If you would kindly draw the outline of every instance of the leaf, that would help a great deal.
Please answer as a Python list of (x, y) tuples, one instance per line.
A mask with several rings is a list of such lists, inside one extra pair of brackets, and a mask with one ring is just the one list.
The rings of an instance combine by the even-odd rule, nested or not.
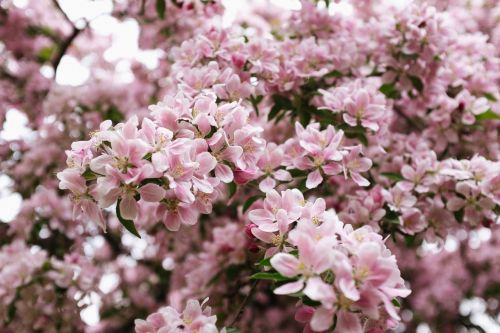
[(485, 292), (485, 295), (491, 297), (500, 297), (500, 283), (494, 283), (488, 287)]
[(392, 172), (385, 172), (381, 173), (381, 176), (388, 178), (393, 181), (400, 181), (404, 180), (404, 179), (401, 174)]
[(104, 116), (105, 119), (109, 119), (110, 120), (115, 124), (122, 122), (125, 118), (123, 114), (119, 111), (117, 107), (113, 105), (111, 105), (107, 110)]
[(491, 93), (487, 92), (483, 93), (484, 97), (490, 101), (492, 102), (496, 102), (498, 101), (496, 97)]
[(400, 94), (398, 90), (395, 87), (394, 83), (386, 83), (388, 84), (383, 84), (379, 89), (380, 92), (384, 94), (387, 98), (394, 99), (398, 99), (400, 98)]
[(54, 47), (45, 47), (40, 50), (37, 55), (37, 61), (40, 63), (44, 63), (48, 61), (49, 61), (54, 53), (55, 49)]
[(283, 96), (279, 95), (273, 95), (272, 97), (274, 104), (270, 111), (268, 115), (268, 120), (270, 121), (276, 117), (277, 117), (280, 112), (279, 111), (292, 109), (292, 105), (291, 101), (287, 98)]
[(412, 84), (414, 87), (418, 92), (422, 93), (423, 89), (424, 89), (424, 85), (422, 81), (419, 77), (411, 75), (408, 75), (408, 77), (412, 83)]
[(293, 177), (291, 178), (304, 177), (309, 174), (307, 170), (291, 169), (292, 170), (288, 170), (290, 174)]
[(463, 222), (464, 214), (464, 209), (462, 208), (459, 210), (454, 212), (454, 215), (458, 223), (462, 223)]
[(497, 114), (490, 109), (489, 109), (485, 112), (475, 116), (476, 120), (476, 121), (489, 120), (500, 120), (500, 115), (498, 114)]
[(257, 263), (254, 265), (261, 266), (271, 266), (270, 261), (271, 257), (267, 258), (261, 260)]
[(391, 301), (394, 306), (398, 308), (401, 308), (401, 305), (398, 299), (397, 298), (393, 298), (395, 299), (391, 299), (393, 300)]
[(266, 272), (258, 272), (260, 273), (256, 273), (251, 276), (250, 275), (250, 279), (264, 280), (283, 281), (287, 281), (294, 280), (287, 277), (282, 276), (280, 273), (276, 272), (272, 273)]
[(156, 6), (155, 6), (157, 14), (160, 19), (164, 19), (165, 18), (166, 6), (166, 0), (156, 0)]
[(268, 120), (270, 121), (274, 119), (279, 113), (282, 109), (278, 105), (274, 105), (271, 109), (268, 115)]
[(142, 180), (140, 184), (142, 186), (151, 183), (161, 186), (165, 185), (164, 178), (146, 178)]
[(326, 74), (325, 77), (329, 78), (333, 77), (334, 78), (340, 78), (344, 76), (344, 74), (339, 71), (335, 70), (332, 70), (332, 71)]
[(259, 110), (258, 106), (265, 96), (261, 95), (255, 97), (252, 95), (251, 94), (250, 99), (251, 103), (257, 116), (259, 116)]
[(243, 208), (243, 213), (245, 213), (250, 207), (253, 203), (263, 197), (260, 195), (256, 195), (251, 197), (244, 203)]
[(240, 333), (240, 331), (236, 328), (227, 328), (226, 331), (226, 333)]
[(82, 175), (86, 180), (93, 180), (97, 178), (96, 174), (89, 168), (87, 168)]
[(227, 184), (228, 185), (229, 197), (230, 198), (232, 198), (235, 193), (236, 193), (237, 187), (237, 186), (233, 180), (232, 182)]
[(119, 206), (120, 206), (121, 199), (120, 198), (117, 202), (116, 207), (116, 214), (119, 221), (128, 231), (134, 235), (139, 238), (141, 238), (141, 237), (136, 228), (133, 221), (131, 220), (124, 219), (121, 215)]

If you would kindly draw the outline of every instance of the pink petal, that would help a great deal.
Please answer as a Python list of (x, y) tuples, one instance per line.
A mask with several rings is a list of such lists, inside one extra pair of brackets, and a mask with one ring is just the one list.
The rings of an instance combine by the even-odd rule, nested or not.
[(299, 280), (297, 281), (288, 283), (283, 285), (279, 287), (274, 290), (274, 293), (278, 295), (283, 295), (290, 294), (298, 292), (303, 289), (304, 284), (303, 280)]
[(309, 174), (306, 181), (306, 186), (308, 189), (312, 189), (317, 187), (323, 180), (323, 177), (322, 177), (320, 172), (319, 169), (316, 169), (316, 170)]
[(280, 181), (290, 181), (292, 180), (292, 176), (291, 175), (288, 171), (280, 169), (280, 170), (275, 171), (273, 174), (274, 178)]
[[(330, 328), (333, 323), (333, 317), (334, 313), (333, 310), (329, 310), (324, 308), (325, 307), (319, 307), (314, 313), (310, 323), (312, 330), (318, 332), (322, 332), (328, 330), (328, 328)], [(340, 332), (343, 333), (345, 332)]]
[(262, 192), (266, 193), (275, 188), (276, 184), (276, 182), (273, 178), (269, 177), (267, 177), (259, 183), (259, 188)]
[(337, 317), (337, 324), (335, 332), (342, 333), (363, 333), (360, 321), (358, 315), (347, 311), (339, 311)]
[(142, 200), (149, 202), (158, 202), (162, 200), (165, 196), (166, 192), (162, 187), (156, 184), (152, 183), (148, 183), (140, 188), (139, 191)]
[(288, 277), (293, 277), (298, 275), (297, 267), (298, 267), (300, 263), (298, 259), (294, 256), (290, 254), (284, 253), (279, 253), (271, 258), (270, 262), (273, 267), (282, 275)]
[(234, 180), (233, 179), (233, 173), (230, 167), (224, 164), (219, 163), (215, 168), (215, 174), (217, 178), (221, 181), (225, 183), (229, 183)]
[(369, 186), (370, 184), (370, 183), (366, 178), (362, 177), (359, 173), (353, 172), (351, 172), (350, 175), (354, 182), (360, 186)]
[(195, 198), (193, 193), (191, 191), (188, 183), (178, 183), (175, 185), (177, 185), (174, 189), (175, 194), (177, 198), (181, 201), (186, 203), (190, 203), (194, 202)]
[(248, 217), (250, 220), (258, 225), (264, 223), (269, 223), (274, 221), (275, 219), (274, 215), (270, 212), (264, 209), (256, 209), (254, 210), (253, 210), (248, 213)]
[(130, 220), (135, 220), (137, 216), (137, 203), (133, 197), (131, 196), (126, 196), (121, 200), (119, 208), (121, 216), (125, 219)]

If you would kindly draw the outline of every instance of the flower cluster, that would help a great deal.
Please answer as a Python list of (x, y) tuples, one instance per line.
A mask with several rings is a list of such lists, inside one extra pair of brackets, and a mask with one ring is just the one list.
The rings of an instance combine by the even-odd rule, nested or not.
[[(471, 297), (484, 301), (487, 315), (498, 314), (498, 230), (500, 210), (500, 94), (499, 1), (435, 0), (403, 2), (366, 0), (325, 1), (301, 0), (284, 9), (268, 0), (238, 1), (238, 11), (223, 8), (232, 1), (204, 0), (107, 1), (95, 16), (89, 14), (93, 1), (81, 0), (81, 11), (73, 12), (69, 1), (5, 1), (0, 6), (0, 202), (21, 200), (19, 213), (3, 208), (0, 223), (0, 324), (2, 332), (191, 332), (254, 332), (341, 332), (415, 331), (423, 322), (436, 332), (460, 331), (476, 328), (473, 316), (462, 311), (461, 303)], [(67, 83), (65, 70), (78, 62), (83, 81)], [(97, 323), (90, 323), (86, 305), (98, 310)], [(208, 298), (216, 317), (196, 301)], [(130, 42), (134, 51), (123, 54), (121, 42)], [(17, 131), (16, 119), (25, 127)], [(452, 268), (441, 273), (443, 264)]]
[(67, 256), (64, 261), (49, 259), (46, 252), (30, 248), (19, 240), (0, 248), (0, 261), (1, 265), (0, 274), (0, 320), (3, 326), (7, 325), (14, 332), (21, 332), (33, 330), (50, 333), (61, 332), (72, 332), (82, 329), (83, 325), (78, 314), (81, 309), (86, 305), (85, 297), (92, 291), (96, 283), (95, 272), (85, 259), (74, 256)]
[(155, 121), (145, 118), (138, 129), (138, 118), (132, 118), (125, 123), (112, 127), (110, 122), (105, 122), (89, 141), (74, 143), (67, 159), (69, 168), (58, 174), (62, 188), (71, 190), (78, 205), (85, 214), (105, 228), (102, 214), (97, 206), (104, 208), (116, 203), (121, 217), (126, 220), (136, 220), (142, 202), (157, 203), (157, 220), (163, 221), (169, 230), (178, 230), (181, 224), (186, 225), (195, 224), (200, 213), (211, 213), (213, 202), (218, 198), (222, 184), (236, 181), (233, 172), (248, 173), (253, 170), (265, 146), (265, 141), (259, 137), (259, 129), (248, 123), (248, 111), (237, 103), (217, 105), (212, 96), (199, 96), (191, 101), (180, 94), (173, 98), (167, 98), (150, 109)]
[(299, 294), (317, 303), (309, 324), (312, 330), (319, 332), (328, 330), (335, 323), (337, 332), (353, 331), (361, 333), (367, 317), (370, 325), (379, 326), (383, 329), (394, 327), (400, 318), (392, 301), (396, 297), (406, 297), (410, 291), (405, 288), (394, 256), (390, 254), (381, 236), (376, 233), (368, 226), (356, 229), (342, 223), (332, 211), (325, 210), (325, 202), (322, 198), (311, 202), (305, 201), (298, 190), (288, 190), (280, 194), (270, 192), (264, 203), (265, 208), (249, 211), (249, 219), (256, 224), (251, 230), (254, 235), (265, 242), (270, 240), (276, 246), (272, 252), (268, 251), (265, 256), (270, 256), (270, 264), (280, 275), (286, 282), (273, 291), (277, 294)]
[(205, 301), (201, 304), (195, 300), (189, 300), (184, 310), (180, 313), (171, 307), (165, 307), (154, 313), (148, 316), (146, 320), (135, 320), (135, 331), (138, 333), (180, 332), (186, 332), (193, 333), (197, 332), (204, 333), (215, 333), (220, 332), (215, 325), (217, 320), (217, 316), (211, 315), (210, 307), (203, 308)]

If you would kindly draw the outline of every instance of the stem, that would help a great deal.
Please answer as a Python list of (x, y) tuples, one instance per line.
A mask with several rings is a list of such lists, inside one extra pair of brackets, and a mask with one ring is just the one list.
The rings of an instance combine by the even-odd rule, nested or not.
[(60, 47), (55, 57), (52, 62), (52, 65), (54, 69), (54, 71), (57, 71), (57, 68), (62, 58), (65, 54), (71, 45), (74, 40), (79, 34), (82, 30), (74, 26), (73, 25), (73, 30), (70, 36), (65, 40), (64, 41)]
[(397, 115), (398, 115), (404, 119), (410, 125), (414, 127), (419, 130), (422, 130), (422, 127), (412, 119), (408, 116), (401, 110), (398, 107), (394, 106), (393, 109)]
[(56, 72), (62, 58), (65, 54), (77, 36), (85, 29), (87, 25), (82, 29), (75, 26), (75, 25), (70, 19), (62, 8), (57, 0), (52, 0), (54, 5), (63, 15), (67, 22), (71, 25), (73, 29), (71, 34), (65, 39), (58, 49), (58, 51), (52, 62), (53, 67), (55, 72)]
[(231, 321), (227, 326), (228, 327), (232, 327), (238, 320), (241, 316), (245, 307), (255, 292), (257, 287), (260, 280), (255, 280), (252, 284), (250, 290), (243, 300), (242, 302), (237, 309), (236, 313)]

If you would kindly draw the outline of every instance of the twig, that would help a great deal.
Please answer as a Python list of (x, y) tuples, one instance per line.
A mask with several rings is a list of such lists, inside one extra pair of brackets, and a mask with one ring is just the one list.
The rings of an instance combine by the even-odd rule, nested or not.
[(255, 280), (252, 284), (250, 290), (241, 303), (238, 308), (233, 319), (231, 321), (227, 326), (228, 327), (232, 327), (238, 320), (241, 316), (246, 305), (253, 295), (257, 287), (260, 280)]
[(62, 58), (65, 54), (71, 45), (74, 40), (80, 33), (83, 29), (80, 29), (75, 26), (73, 26), (73, 30), (71, 34), (72, 35), (69, 35), (67, 39), (65, 39), (61, 46), (58, 49), (58, 51), (52, 62), (52, 65), (54, 69), (54, 71), (57, 71), (57, 68)]
[(72, 25), (74, 25), (72, 21), (70, 19), (66, 13), (62, 8), (59, 3), (58, 0), (52, 0), (53, 3), (56, 7), (63, 15), (68, 22)]
[(85, 25), (85, 27), (81, 28), (76, 27), (67, 14), (62, 8), (57, 0), (52, 0), (54, 5), (62, 14), (66, 20), (73, 28), (72, 32), (63, 42), (58, 49), (58, 51), (52, 61), (52, 66), (56, 72), (59, 65), (61, 60), (77, 36), (86, 28), (88, 24)]
[(407, 123), (412, 126), (419, 130), (422, 130), (422, 127), (412, 119), (408, 116), (401, 110), (397, 107), (392, 108), (395, 112), (397, 114), (403, 118), (404, 118)]

